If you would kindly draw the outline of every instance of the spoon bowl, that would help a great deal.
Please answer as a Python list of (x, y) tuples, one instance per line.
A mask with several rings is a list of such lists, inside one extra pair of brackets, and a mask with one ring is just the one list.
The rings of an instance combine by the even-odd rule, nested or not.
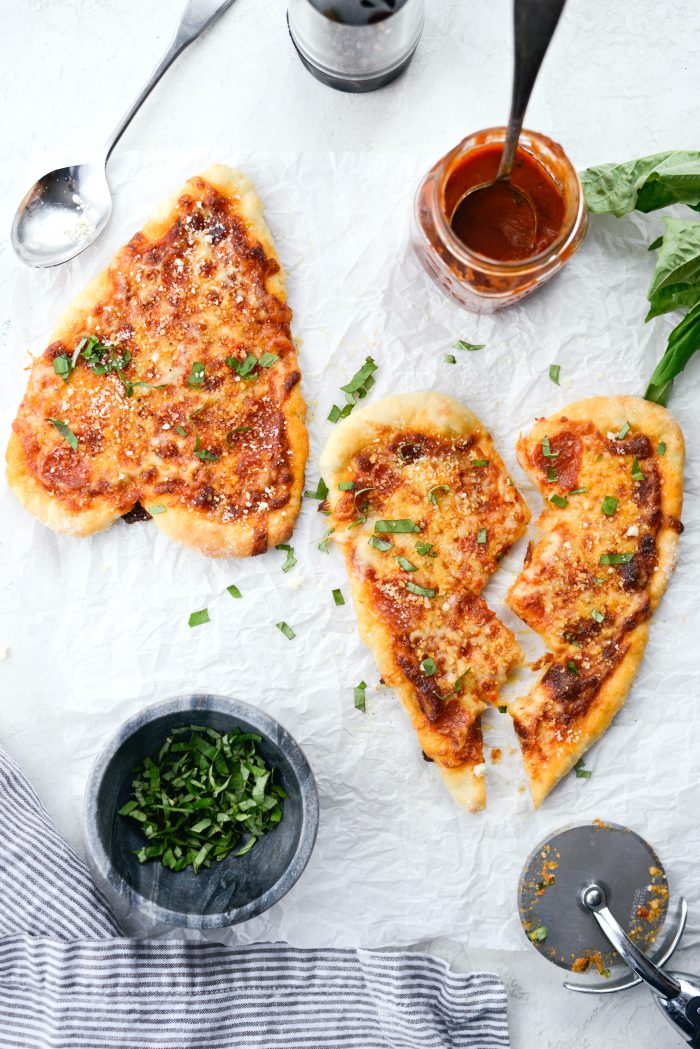
[(86, 163), (53, 170), (39, 179), (24, 197), (14, 217), (12, 228), (12, 244), (19, 258), (27, 265), (35, 267), (55, 266), (74, 257), (90, 245), (104, 229), (111, 215), (112, 201), (103, 163)]
[[(488, 257), (495, 251), (499, 259), (507, 259), (511, 254), (516, 258), (528, 253), (536, 243), (538, 223), (536, 210), (530, 195), (519, 189), (507, 178), (497, 178), (493, 181), (470, 187), (457, 204), (451, 218), (452, 229), (460, 236), (459, 230), (470, 231), (468, 242), (471, 249)], [(466, 240), (466, 236), (462, 234), (461, 239)]]

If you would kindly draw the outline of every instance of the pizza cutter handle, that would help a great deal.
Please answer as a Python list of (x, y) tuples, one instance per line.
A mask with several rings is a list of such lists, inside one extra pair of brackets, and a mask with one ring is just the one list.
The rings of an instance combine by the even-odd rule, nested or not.
[(604, 888), (595, 882), (582, 889), (581, 902), (585, 908), (592, 912), (603, 932), (624, 961), (652, 990), (665, 999), (676, 999), (681, 992), (681, 986), (679, 982), (659, 968), (641, 952), (621, 927), (607, 906), (607, 897)]
[(189, 0), (185, 5), (172, 42), (148, 81), (132, 105), (112, 133), (104, 148), (104, 162), (108, 160), (114, 148), (140, 107), (181, 52), (195, 40), (221, 16), (232, 4), (234, 0)]

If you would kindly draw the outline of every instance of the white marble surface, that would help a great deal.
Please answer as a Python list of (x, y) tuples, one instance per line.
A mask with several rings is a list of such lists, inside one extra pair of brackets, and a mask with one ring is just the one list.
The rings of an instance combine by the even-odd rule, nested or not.
[[(237, 149), (337, 149), (410, 151), (430, 147), (436, 158), (470, 130), (501, 121), (509, 99), (509, 0), (429, 0), (426, 31), (415, 60), (401, 81), (372, 96), (342, 96), (318, 84), (300, 66), (287, 35), (283, 0), (238, 0), (221, 24), (175, 66), (124, 137), (124, 149), (204, 149), (220, 143), (222, 159), (234, 158)], [(169, 0), (0, 0), (0, 343), (8, 337), (15, 263), (6, 235), (15, 203), (38, 174), (60, 163), (81, 159), (101, 140), (133, 96), (165, 46), (179, 2)], [(578, 166), (668, 148), (697, 146), (700, 121), (697, 114), (700, 10), (694, 0), (640, 1), (632, 7), (609, 0), (572, 0), (532, 102), (527, 122), (562, 142)], [(516, 1049), (553, 1047), (663, 1049), (680, 1043), (643, 990), (593, 1000), (563, 991), (559, 972), (532, 953), (473, 952), (440, 940), (426, 945), (461, 967), (489, 967), (503, 974), (510, 993), (512, 1042)], [(0, 665), (0, 740), (27, 771), (65, 835), (81, 849), (79, 820), (71, 799), (62, 736), (48, 696), (6, 694)], [(700, 971), (700, 949), (679, 953), (677, 967)], [(20, 596), (0, 587), (0, 600), (21, 612)]]

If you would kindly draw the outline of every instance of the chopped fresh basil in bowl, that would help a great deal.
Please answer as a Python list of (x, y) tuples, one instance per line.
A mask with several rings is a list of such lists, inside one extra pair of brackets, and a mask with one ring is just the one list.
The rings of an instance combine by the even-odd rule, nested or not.
[(318, 823), (318, 799), (313, 775), (304, 754), (284, 728), (259, 709), (223, 696), (193, 695), (170, 700), (145, 709), (123, 725), (98, 756), (87, 785), (84, 809), (85, 836), (89, 861), (101, 887), (112, 897), (123, 897), (152, 921), (197, 928), (213, 928), (237, 924), (263, 912), (285, 895), (303, 872), (314, 846)]

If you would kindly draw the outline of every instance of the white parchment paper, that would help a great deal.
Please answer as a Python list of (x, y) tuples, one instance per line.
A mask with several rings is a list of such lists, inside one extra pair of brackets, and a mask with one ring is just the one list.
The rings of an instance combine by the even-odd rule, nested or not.
[[(146, 524), (117, 524), (109, 532), (84, 540), (55, 535), (25, 514), (4, 488), (0, 499), (0, 624), (13, 649), (2, 678), (16, 694), (49, 696), (59, 708), (79, 796), (95, 753), (124, 719), (152, 701), (190, 691), (220, 692), (262, 706), (285, 725), (303, 746), (316, 774), (321, 798), (321, 825), (315, 853), (296, 888), (265, 915), (216, 937), (238, 942), (284, 939), (298, 945), (397, 945), (445, 934), (475, 947), (520, 948), (524, 944), (515, 911), (516, 878), (529, 851), (545, 834), (570, 822), (598, 817), (628, 824), (649, 839), (666, 863), (673, 889), (689, 898), (691, 923), (685, 942), (697, 942), (700, 926), (698, 733), (700, 553), (698, 358), (679, 381), (670, 402), (689, 444), (683, 534), (679, 567), (653, 623), (649, 647), (627, 705), (586, 760), (594, 775), (587, 781), (569, 776), (536, 814), (531, 807), (509, 718), (490, 711), (485, 715), (485, 748), (500, 747), (504, 757), (487, 769), (488, 808), (475, 816), (459, 811), (422, 755), (407, 719), (358, 639), (340, 554), (316, 550), (327, 522), (306, 499), (293, 539), (299, 566), (284, 575), (284, 555), (275, 551), (244, 561), (212, 561), (173, 544)], [(536, 517), (540, 503), (515, 462), (514, 440), (534, 419), (590, 394), (642, 393), (674, 319), (644, 323), (645, 293), (654, 259), (644, 249), (662, 228), (659, 217), (593, 218), (586, 243), (562, 274), (536, 297), (500, 315), (476, 317), (449, 303), (422, 272), (408, 245), (409, 217), (418, 177), (436, 158), (324, 153), (212, 155), (121, 154), (109, 166), (116, 207), (106, 236), (79, 259), (54, 271), (19, 271), (14, 298), (11, 347), (0, 395), (4, 439), (24, 388), (27, 350), (41, 351), (63, 306), (143, 222), (159, 200), (213, 160), (232, 163), (254, 179), (287, 274), (312, 436), (306, 487), (316, 488), (319, 452), (331, 426), (325, 418), (339, 391), (370, 353), (379, 364), (372, 399), (397, 391), (435, 389), (458, 396), (483, 419)], [(525, 540), (503, 562), (484, 595), (533, 658), (541, 651), (539, 641), (503, 606), (503, 595), (522, 564)], [(457, 337), (487, 344), (480, 353), (459, 353), (454, 367), (442, 359)], [(369, 684), (366, 715), (353, 709), (353, 687), (363, 677)], [(190, 630), (187, 615), (208, 605), (211, 624)], [(298, 634), (291, 643), (274, 627), (283, 618)], [(529, 685), (528, 670), (505, 693), (506, 698)], [(561, 388), (547, 378), (550, 363), (561, 365)], [(330, 591), (342, 588), (349, 603), (337, 609)], [(233, 602), (224, 589), (233, 582), (244, 598)]]

